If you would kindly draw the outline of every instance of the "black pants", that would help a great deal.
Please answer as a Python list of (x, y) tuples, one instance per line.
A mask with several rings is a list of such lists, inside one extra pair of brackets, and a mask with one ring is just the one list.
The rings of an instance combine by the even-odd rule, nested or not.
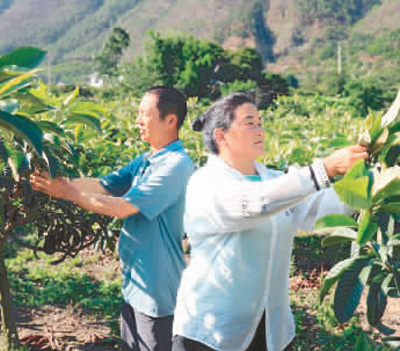
[[(215, 351), (215, 350), (201, 343), (184, 337), (179, 335), (175, 335), (173, 339), (172, 351)], [(254, 337), (250, 345), (245, 351), (267, 351), (266, 343), (265, 326), (265, 313), (264, 313), (258, 326)]]
[(172, 332), (173, 316), (159, 317), (151, 317), (135, 310), (128, 304), (123, 301), (122, 303), (121, 320), (121, 329), (122, 351), (171, 351), (172, 337)]

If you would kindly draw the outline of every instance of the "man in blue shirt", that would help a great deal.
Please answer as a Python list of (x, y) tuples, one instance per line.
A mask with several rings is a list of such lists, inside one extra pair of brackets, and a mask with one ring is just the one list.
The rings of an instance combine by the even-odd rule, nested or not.
[(186, 101), (183, 95), (174, 88), (159, 86), (148, 90), (140, 101), (138, 123), (141, 139), (150, 145), (150, 151), (139, 156), (126, 166), (100, 179), (90, 178), (79, 178), (72, 180), (61, 178), (52, 179), (47, 173), (36, 174), (30, 179), (34, 188), (53, 196), (71, 201), (83, 208), (97, 213), (124, 219), (118, 245), (123, 279), (122, 288), (123, 301), (122, 306), (121, 334), (123, 350), (136, 351), (169, 351), (171, 347), (173, 314), (175, 306), (178, 286), (185, 263), (181, 242), (183, 234), (183, 216), (186, 186), (188, 180), (195, 168), (178, 137), (179, 130), (182, 125), (187, 112)]

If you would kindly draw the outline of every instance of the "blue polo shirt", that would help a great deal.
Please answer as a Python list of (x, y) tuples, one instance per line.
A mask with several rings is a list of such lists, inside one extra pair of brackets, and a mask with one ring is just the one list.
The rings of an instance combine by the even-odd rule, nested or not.
[(185, 202), (186, 186), (189, 178), (194, 171), (194, 165), (184, 149), (181, 141), (177, 140), (155, 154), (146, 153), (136, 158), (128, 165), (102, 178), (101, 183), (105, 189), (114, 196), (120, 196), (141, 211), (125, 219), (119, 239), (118, 246), (123, 281), (122, 286), (122, 294), (125, 301), (138, 311), (153, 317), (172, 315), (175, 307), (177, 291), (182, 271), (186, 267), (181, 242), (184, 233), (183, 224), (183, 217)]

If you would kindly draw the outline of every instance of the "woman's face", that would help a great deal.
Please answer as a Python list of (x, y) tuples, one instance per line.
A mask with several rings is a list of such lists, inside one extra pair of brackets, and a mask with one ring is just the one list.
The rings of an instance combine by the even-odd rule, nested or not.
[(236, 108), (235, 113), (235, 118), (229, 129), (224, 132), (224, 143), (223, 147), (229, 148), (230, 153), (238, 157), (253, 160), (263, 155), (264, 153), (264, 131), (262, 128), (262, 121), (258, 110), (252, 103), (245, 103)]

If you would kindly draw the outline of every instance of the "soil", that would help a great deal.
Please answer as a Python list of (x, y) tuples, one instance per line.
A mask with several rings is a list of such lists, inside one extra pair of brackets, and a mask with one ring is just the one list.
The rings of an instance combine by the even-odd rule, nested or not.
[[(29, 346), (29, 351), (40, 350), (90, 351), (103, 351), (120, 350), (119, 339), (110, 337), (111, 331), (108, 321), (88, 317), (85, 311), (77, 311), (71, 307), (63, 308), (52, 306), (44, 306), (39, 308), (18, 307), (14, 309), (19, 334), (22, 344)], [(303, 294), (310, 290), (321, 289), (321, 276), (327, 274), (326, 269), (321, 273), (320, 267), (316, 268), (309, 264), (306, 271), (302, 271), (290, 280), (290, 290), (295, 291), (301, 290)], [(85, 272), (98, 279), (107, 275), (120, 274), (118, 261), (114, 257), (105, 255), (91, 263), (84, 265)], [(400, 299), (390, 299), (383, 320), (384, 324), (396, 330), (396, 335), (400, 337)], [(365, 301), (365, 292), (358, 310), (362, 324), (364, 330), (371, 330), (366, 320)], [(88, 257), (94, 253), (88, 250), (81, 254)]]

